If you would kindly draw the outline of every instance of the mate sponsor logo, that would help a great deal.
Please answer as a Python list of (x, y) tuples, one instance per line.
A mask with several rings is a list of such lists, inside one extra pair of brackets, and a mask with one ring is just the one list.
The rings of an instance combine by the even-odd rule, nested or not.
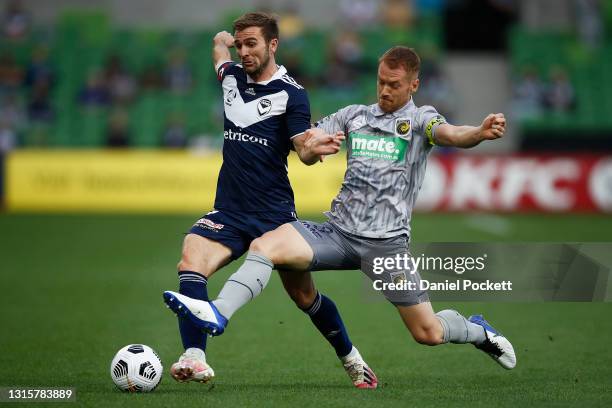
[(408, 145), (407, 141), (403, 139), (395, 137), (385, 137), (352, 132), (349, 135), (351, 141), (352, 157), (367, 157), (375, 159), (379, 159), (393, 161), (398, 161), (403, 159)]

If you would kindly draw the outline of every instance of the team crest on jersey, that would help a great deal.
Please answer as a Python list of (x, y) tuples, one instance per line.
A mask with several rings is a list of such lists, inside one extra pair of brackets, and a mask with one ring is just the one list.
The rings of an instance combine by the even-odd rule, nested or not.
[(405, 273), (402, 271), (398, 272), (391, 272), (390, 274), (391, 280), (394, 284), (398, 285), (402, 284), (407, 281)]
[(231, 89), (227, 94), (226, 98), (225, 99), (225, 103), (227, 106), (231, 106), (233, 102), (237, 95), (237, 91), (235, 89)]
[(268, 99), (261, 99), (258, 104), (257, 106), (258, 112), (260, 116), (263, 116), (270, 112), (270, 111), (272, 107), (272, 102)]
[(401, 136), (403, 136), (407, 135), (410, 131), (411, 123), (409, 119), (398, 119), (396, 122), (396, 133)]

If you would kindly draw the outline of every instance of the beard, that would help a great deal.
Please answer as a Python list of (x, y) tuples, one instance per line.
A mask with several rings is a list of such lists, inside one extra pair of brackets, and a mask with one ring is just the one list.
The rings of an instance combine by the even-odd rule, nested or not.
[(255, 66), (250, 70), (251, 71), (247, 70), (245, 71), (255, 80), (260, 77), (263, 71), (267, 68), (270, 63), (270, 50), (269, 46), (267, 46), (262, 60), (260, 65)]

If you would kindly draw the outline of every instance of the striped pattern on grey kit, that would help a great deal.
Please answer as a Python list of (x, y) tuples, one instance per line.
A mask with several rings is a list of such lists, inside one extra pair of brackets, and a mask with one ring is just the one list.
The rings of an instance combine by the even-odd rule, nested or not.
[(317, 125), (329, 133), (341, 130), (347, 135), (347, 168), (340, 192), (332, 202), (330, 211), (326, 214), (331, 222), (344, 231), (355, 235), (372, 238), (387, 238), (403, 234), (410, 234), (409, 224), (416, 199), (425, 175), (427, 156), (432, 146), (426, 133), (428, 126), (433, 135), (437, 126), (445, 122), (435, 109), (429, 106), (417, 107), (412, 101), (396, 112), (386, 114), (376, 105), (351, 105), (319, 121)]

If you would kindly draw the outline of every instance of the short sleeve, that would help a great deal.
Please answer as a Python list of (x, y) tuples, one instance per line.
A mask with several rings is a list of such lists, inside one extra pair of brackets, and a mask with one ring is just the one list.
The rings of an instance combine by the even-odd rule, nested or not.
[(424, 135), (428, 140), (430, 145), (435, 145), (434, 139), (435, 135), (435, 130), (439, 125), (447, 123), (446, 119), (432, 106), (423, 106), (419, 108), (419, 113), (417, 117), (417, 128), (420, 134)]
[(332, 134), (338, 131), (346, 131), (346, 127), (347, 123), (348, 113), (350, 106), (343, 108), (336, 112), (319, 120), (319, 121), (315, 123), (315, 126), (324, 130), (327, 134)]
[(227, 61), (220, 63), (216, 68), (217, 78), (219, 82), (223, 82), (223, 79), (232, 71), (236, 69), (237, 69), (237, 64), (233, 61)]
[(290, 95), (286, 112), (286, 119), (288, 134), (290, 139), (303, 133), (311, 127), (311, 119), (310, 106), (306, 90), (300, 89), (296, 92), (292, 92)]

